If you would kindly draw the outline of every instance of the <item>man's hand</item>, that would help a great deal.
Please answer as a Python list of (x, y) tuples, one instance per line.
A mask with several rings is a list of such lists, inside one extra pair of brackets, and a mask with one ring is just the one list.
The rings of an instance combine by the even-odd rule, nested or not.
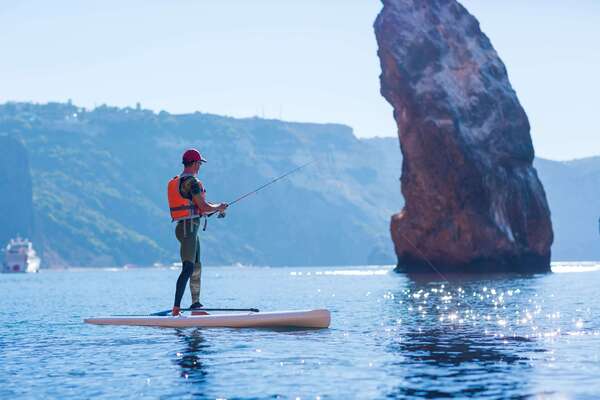
[(180, 314), (180, 307), (176, 306), (174, 306), (172, 310), (172, 316), (179, 316)]
[(227, 210), (228, 204), (226, 203), (220, 203), (217, 208), (218, 212), (218, 218), (224, 218), (226, 214), (225, 213), (226, 208)]

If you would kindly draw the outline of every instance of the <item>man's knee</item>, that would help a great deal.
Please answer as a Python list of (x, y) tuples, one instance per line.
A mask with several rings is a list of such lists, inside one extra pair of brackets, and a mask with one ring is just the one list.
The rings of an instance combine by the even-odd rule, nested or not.
[(192, 287), (199, 287), (199, 285), (201, 277), (201, 265), (197, 263), (195, 263), (193, 268), (193, 272), (191, 276), (190, 285)]
[(191, 276), (194, 270), (194, 263), (190, 261), (183, 261), (182, 266), (182, 274), (185, 276)]

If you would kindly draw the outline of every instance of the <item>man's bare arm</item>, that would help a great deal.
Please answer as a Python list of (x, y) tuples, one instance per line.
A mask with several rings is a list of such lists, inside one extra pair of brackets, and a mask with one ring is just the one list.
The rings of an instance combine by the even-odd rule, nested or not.
[(205, 192), (201, 192), (193, 196), (193, 200), (196, 205), (200, 210), (202, 214), (207, 214), (218, 211), (223, 211), (229, 206), (225, 203), (212, 203), (206, 202), (205, 197)]

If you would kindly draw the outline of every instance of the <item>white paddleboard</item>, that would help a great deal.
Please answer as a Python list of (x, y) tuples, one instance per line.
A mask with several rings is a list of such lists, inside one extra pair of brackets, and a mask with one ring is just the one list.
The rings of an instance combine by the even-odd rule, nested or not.
[(101, 325), (122, 325), (168, 327), (217, 327), (240, 328), (275, 327), (318, 328), (328, 328), (330, 323), (330, 312), (324, 308), (315, 310), (301, 310), (266, 312), (255, 312), (237, 313), (183, 316), (117, 316), (97, 317), (84, 319), (85, 323)]

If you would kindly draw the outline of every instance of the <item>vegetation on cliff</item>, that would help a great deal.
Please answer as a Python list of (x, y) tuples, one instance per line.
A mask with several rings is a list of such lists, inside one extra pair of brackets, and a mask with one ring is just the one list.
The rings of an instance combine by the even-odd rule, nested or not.
[(387, 233), (388, 218), (401, 198), (396, 186), (400, 165), (400, 156), (396, 143), (392, 152), (381, 151), (390, 144), (384, 139), (358, 140), (347, 125), (296, 123), (254, 118), (238, 119), (200, 113), (180, 115), (129, 108), (100, 107), (88, 111), (70, 104), (56, 103), (41, 105), (25, 103), (8, 103), (0, 107), (0, 133), (20, 140), (29, 152), (33, 189), (33, 207), (40, 236), (44, 238), (44, 250), (54, 264), (98, 265), (144, 264), (177, 261), (177, 245), (166, 207), (166, 181), (181, 170), (180, 158), (182, 150), (191, 146), (199, 148), (208, 161), (199, 175), (206, 187), (208, 200), (229, 201), (297, 165), (313, 159), (316, 163), (297, 174), (234, 206), (224, 220), (211, 220), (207, 231), (202, 234), (203, 260), (209, 264), (306, 265), (357, 264), (395, 261)]
[[(165, 189), (167, 179), (179, 172), (179, 153), (185, 146), (197, 146), (209, 160), (201, 172), (210, 199), (228, 201), (311, 157), (317, 160), (316, 164), (233, 207), (224, 220), (211, 220), (202, 240), (203, 260), (209, 264), (307, 265), (392, 264), (396, 262), (388, 232), (389, 216), (403, 202), (398, 189), (401, 161), (397, 138), (357, 140), (347, 126), (329, 124), (303, 124), (261, 119), (236, 119), (205, 114), (177, 115), (125, 108), (100, 107), (92, 111), (61, 103), (47, 104), (9, 103), (0, 106), (0, 177), (2, 209), (0, 232), (3, 243), (17, 233), (32, 237), (37, 248), (43, 252), (45, 265), (101, 265), (146, 264), (177, 261), (177, 246), (166, 208)], [(600, 173), (600, 157), (567, 162), (536, 159), (535, 166), (546, 189), (556, 235), (553, 251), (554, 260), (599, 260), (598, 232)]]

